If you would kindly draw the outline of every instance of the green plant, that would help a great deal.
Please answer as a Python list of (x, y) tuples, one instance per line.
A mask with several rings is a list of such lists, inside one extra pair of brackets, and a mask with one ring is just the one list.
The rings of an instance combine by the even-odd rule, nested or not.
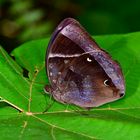
[[(140, 48), (139, 44), (140, 32), (121, 35), (113, 35), (99, 36), (95, 37), (95, 38), (99, 45), (110, 53), (113, 57), (115, 59), (119, 61), (122, 67), (125, 76), (126, 86), (126, 94), (124, 98), (115, 102), (107, 104), (97, 108), (94, 108), (90, 111), (77, 111), (73, 110), (71, 105), (67, 106), (56, 102), (51, 106), (49, 110), (43, 113), (47, 107), (50, 102), (50, 96), (43, 93), (43, 87), (48, 81), (45, 71), (45, 62), (44, 62), (48, 39), (44, 39), (32, 41), (24, 44), (14, 50), (11, 55), (15, 57), (15, 61), (6, 53), (2, 47), (0, 49), (0, 109), (0, 135), (1, 139), (48, 139), (64, 139), (69, 140), (84, 139), (101, 139), (112, 140), (127, 139), (125, 140), (134, 139), (139, 139), (140, 135), (140, 104), (139, 100), (140, 96), (140, 85), (139, 81), (140, 73)], [(27, 69), (29, 73), (24, 78), (23, 73), (23, 68)]]

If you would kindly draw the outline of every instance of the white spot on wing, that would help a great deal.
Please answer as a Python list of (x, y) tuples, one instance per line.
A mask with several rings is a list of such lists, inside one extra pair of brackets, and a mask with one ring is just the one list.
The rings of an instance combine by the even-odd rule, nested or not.
[(52, 76), (52, 72), (50, 72), (50, 76)]
[(87, 61), (90, 62), (92, 62), (92, 60), (88, 57), (87, 56)]
[(107, 78), (104, 82), (105, 87), (106, 86), (110, 86), (107, 84), (108, 80)]
[(69, 61), (70, 60), (64, 60), (64, 62), (66, 65)]
[(61, 72), (58, 72), (59, 75), (61, 75)]

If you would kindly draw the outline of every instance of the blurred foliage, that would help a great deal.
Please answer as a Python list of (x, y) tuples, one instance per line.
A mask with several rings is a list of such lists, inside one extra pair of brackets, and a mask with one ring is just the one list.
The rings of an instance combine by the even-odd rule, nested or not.
[(93, 35), (102, 34), (107, 34), (122, 33), (138, 31), (140, 30), (140, 22), (139, 18), (140, 12), (140, 7), (139, 9), (140, 1), (138, 0), (132, 0), (134, 1), (126, 0), (117, 0), (119, 1), (111, 0), (106, 1), (104, 0), (87, 0), (89, 1), (81, 0), (50, 0), (52, 1), (46, 0), (40, 0), (36, 1), (32, 0), (10, 0), (6, 1), (4, 0), (0, 0), (1, 9), (0, 10), (0, 44), (7, 48), (5, 50), (10, 51), (19, 44), (28, 40), (36, 39), (40, 38), (44, 38), (50, 35), (61, 20), (67, 17), (72, 17), (78, 19), (83, 26)]

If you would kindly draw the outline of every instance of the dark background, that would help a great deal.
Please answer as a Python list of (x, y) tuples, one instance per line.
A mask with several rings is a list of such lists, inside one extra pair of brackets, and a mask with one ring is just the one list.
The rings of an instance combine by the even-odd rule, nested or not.
[(0, 44), (9, 52), (19, 45), (29, 40), (44, 38), (49, 37), (59, 22), (63, 19), (67, 17), (72, 17), (77, 19), (87, 30), (91, 35), (114, 34), (126, 33), (131, 32), (140, 31), (140, 0), (0, 0)]

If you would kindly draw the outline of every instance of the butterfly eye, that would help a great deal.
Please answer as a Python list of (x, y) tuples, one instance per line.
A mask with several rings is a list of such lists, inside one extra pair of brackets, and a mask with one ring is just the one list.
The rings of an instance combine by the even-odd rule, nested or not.
[(91, 60), (88, 56), (87, 59), (87, 61), (90, 62), (92, 62), (92, 58)]
[(107, 78), (104, 82), (105, 87), (106, 86), (109, 86), (110, 84), (110, 82)]

